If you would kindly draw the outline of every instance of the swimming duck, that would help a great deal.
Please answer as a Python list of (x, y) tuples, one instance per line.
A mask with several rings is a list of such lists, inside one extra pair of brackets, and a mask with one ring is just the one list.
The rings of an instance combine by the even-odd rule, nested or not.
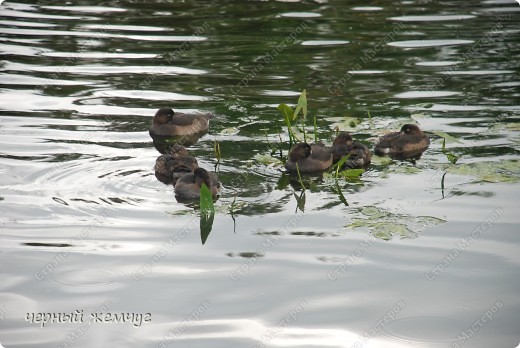
[(423, 133), (417, 125), (413, 124), (404, 124), (399, 132), (392, 132), (381, 137), (375, 147), (375, 154), (380, 156), (389, 155), (391, 158), (401, 160), (409, 159), (413, 161), (420, 158), (423, 152), (429, 147), (430, 141), (427, 135)]
[(212, 117), (212, 114), (194, 114), (176, 113), (170, 108), (161, 108), (156, 113), (152, 121), (152, 124), (149, 130), (150, 136), (187, 136), (207, 132), (209, 127), (209, 121)]
[(175, 185), (175, 193), (177, 198), (183, 200), (192, 200), (200, 198), (200, 190), (202, 183), (206, 184), (213, 196), (218, 196), (220, 189), (220, 184), (216, 175), (216, 174), (207, 172), (204, 168), (196, 168), (193, 173), (185, 174), (178, 179)]
[(296, 172), (296, 165), (298, 165), (298, 169), (300, 173), (315, 173), (323, 171), (329, 168), (332, 164), (332, 154), (331, 149), (320, 143), (310, 145), (307, 143), (297, 143), (291, 150), (288, 157), (289, 157), (285, 165), (286, 169), (291, 172)]
[(175, 183), (179, 177), (187, 173), (193, 172), (198, 166), (197, 160), (187, 152), (184, 146), (177, 144), (170, 146), (168, 153), (158, 157), (155, 164), (155, 175), (158, 180), (166, 184)]
[(332, 149), (333, 163), (336, 163), (348, 154), (349, 157), (342, 167), (342, 169), (366, 169), (370, 165), (371, 159), (371, 155), (369, 149), (363, 144), (358, 142), (354, 142), (352, 136), (347, 132), (340, 132), (333, 142)]

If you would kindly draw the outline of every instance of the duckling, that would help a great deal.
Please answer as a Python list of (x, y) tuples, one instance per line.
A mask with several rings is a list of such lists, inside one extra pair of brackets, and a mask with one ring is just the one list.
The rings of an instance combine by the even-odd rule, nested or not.
[(332, 154), (331, 149), (320, 143), (316, 144), (298, 143), (290, 151), (288, 160), (285, 165), (286, 169), (291, 172), (296, 172), (296, 163), (298, 166), (299, 173), (315, 173), (323, 171), (329, 168), (332, 164)]
[(349, 157), (342, 167), (342, 169), (366, 169), (370, 165), (371, 159), (371, 155), (369, 149), (363, 144), (358, 142), (354, 142), (352, 136), (347, 132), (340, 132), (333, 142), (332, 149), (333, 163), (337, 163), (348, 154)]
[(417, 125), (411, 124), (404, 124), (399, 132), (392, 132), (381, 137), (375, 147), (375, 154), (380, 156), (389, 155), (391, 158), (401, 160), (409, 159), (413, 161), (420, 158), (423, 152), (429, 147), (430, 141), (427, 135), (423, 133)]
[(193, 173), (185, 174), (178, 179), (175, 185), (175, 192), (177, 199), (186, 200), (194, 200), (200, 198), (200, 190), (202, 183), (206, 184), (213, 196), (218, 196), (220, 189), (220, 183), (217, 178), (216, 174), (207, 172), (204, 168), (196, 168)]
[(207, 132), (209, 128), (209, 119), (212, 119), (212, 114), (194, 114), (176, 113), (170, 108), (161, 108), (156, 113), (153, 119), (149, 132), (152, 137), (157, 136), (187, 136)]
[(175, 183), (179, 177), (187, 173), (191, 173), (198, 167), (198, 163), (196, 159), (188, 153), (184, 146), (177, 144), (169, 147), (169, 152), (158, 157), (154, 168), (155, 170), (155, 175), (158, 180), (166, 184)]

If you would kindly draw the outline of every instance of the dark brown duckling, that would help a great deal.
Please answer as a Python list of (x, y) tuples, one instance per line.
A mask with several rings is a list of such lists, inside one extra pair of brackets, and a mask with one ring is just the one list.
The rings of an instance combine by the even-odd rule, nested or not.
[(150, 136), (186, 136), (208, 132), (209, 127), (209, 120), (213, 116), (210, 114), (196, 114), (176, 113), (170, 108), (161, 108), (156, 113), (152, 121), (152, 124), (149, 130)]
[(381, 137), (375, 147), (375, 154), (379, 156), (389, 155), (393, 159), (404, 160), (406, 159), (415, 160), (419, 159), (424, 151), (429, 147), (430, 141), (427, 135), (423, 133), (417, 125), (411, 124), (404, 124), (399, 132), (395, 132), (387, 134)]
[(196, 168), (193, 173), (185, 174), (178, 179), (175, 186), (175, 193), (177, 198), (181, 200), (195, 200), (200, 198), (200, 189), (203, 182), (207, 186), (214, 197), (218, 196), (220, 189), (220, 183), (215, 173), (208, 173), (205, 169), (201, 168)]
[(317, 144), (297, 143), (291, 150), (288, 157), (289, 157), (285, 165), (286, 169), (291, 172), (297, 172), (296, 165), (298, 163), (298, 169), (300, 173), (316, 173), (324, 171), (332, 165), (332, 153), (330, 148), (326, 147), (322, 144)]
[(175, 184), (178, 178), (184, 174), (193, 172), (198, 166), (197, 160), (187, 152), (183, 145), (176, 144), (169, 147), (169, 153), (159, 156), (156, 161), (155, 168), (155, 175), (158, 180), (166, 184)]
[(349, 155), (348, 160), (343, 165), (341, 169), (366, 169), (370, 165), (371, 159), (371, 155), (369, 149), (363, 144), (358, 142), (354, 142), (352, 136), (347, 132), (340, 132), (333, 142), (332, 149), (333, 159), (333, 163), (338, 163), (344, 156)]

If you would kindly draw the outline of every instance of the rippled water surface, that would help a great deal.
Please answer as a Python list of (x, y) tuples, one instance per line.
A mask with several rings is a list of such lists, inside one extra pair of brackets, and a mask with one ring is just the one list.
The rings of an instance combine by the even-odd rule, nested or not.
[[(516, 347), (520, 341), (518, 198), (520, 183), (520, 62), (520, 6), (514, 1), (327, 1), (61, 2), (33, 3), (6, 0), (0, 6), (0, 258), (0, 343), (5, 347), (317, 347)], [(431, 136), (432, 144), (416, 164), (376, 158), (360, 179), (304, 178), (305, 195), (297, 181), (287, 175), (276, 158), (287, 153), (270, 150), (289, 139), (277, 104), (295, 104), (303, 88), (307, 91), (310, 118), (316, 116), (317, 137), (330, 145), (336, 126), (372, 147), (379, 135), (415, 121)], [(215, 169), (214, 143), (220, 143), (222, 158), (217, 168), (223, 187), (211, 233), (202, 246), (198, 206), (176, 202), (172, 187), (157, 181), (152, 170), (158, 154), (147, 131), (154, 112), (165, 105), (180, 111), (214, 113), (209, 132), (188, 148), (204, 169)], [(452, 165), (441, 147), (445, 136), (446, 150), (460, 158)]]

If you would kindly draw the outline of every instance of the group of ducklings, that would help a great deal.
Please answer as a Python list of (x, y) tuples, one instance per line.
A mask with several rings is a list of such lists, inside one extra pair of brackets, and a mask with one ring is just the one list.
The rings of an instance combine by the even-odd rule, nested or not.
[[(349, 156), (340, 169), (367, 169), (371, 162), (371, 154), (369, 150), (364, 144), (354, 141), (351, 135), (346, 132), (340, 132), (334, 140), (330, 148), (321, 143), (308, 144), (304, 142), (294, 145), (290, 151), (285, 166), (288, 171), (309, 174), (318, 173), (326, 170), (346, 156)], [(200, 189), (203, 183), (209, 188), (214, 197), (220, 193), (220, 184), (216, 174), (199, 167), (196, 159), (180, 144), (169, 145), (167, 152), (157, 158), (155, 166), (155, 175), (158, 180), (166, 184), (173, 184), (177, 198), (189, 200), (200, 198)], [(374, 148), (374, 153), (379, 156), (387, 155), (394, 159), (415, 161), (419, 159), (424, 151), (429, 147), (430, 141), (427, 135), (423, 133), (416, 124), (404, 124), (399, 132), (393, 132), (380, 137)], [(190, 136), (207, 132), (209, 127), (210, 114), (191, 114), (175, 113), (171, 108), (160, 108), (154, 116), (149, 132), (152, 138), (161, 137), (177, 137)]]
[[(175, 193), (178, 200), (195, 200), (200, 198), (200, 189), (203, 183), (208, 187), (213, 196), (217, 196), (220, 191), (220, 184), (216, 174), (199, 167), (196, 158), (189, 154), (185, 147), (179, 144), (168, 145), (166, 152), (157, 158), (154, 169), (156, 178), (160, 181), (166, 184), (173, 184)], [(189, 137), (207, 132), (209, 127), (209, 119), (213, 116), (210, 114), (194, 114), (176, 113), (170, 108), (161, 108), (156, 113), (153, 119), (149, 132), (154, 141), (159, 137), (176, 137), (181, 143), (183, 137)]]
[[(347, 132), (340, 132), (333, 142), (332, 147), (328, 147), (321, 143), (312, 144), (302, 143), (296, 144), (290, 151), (285, 167), (289, 172), (297, 172), (310, 174), (324, 171), (348, 155), (347, 159), (342, 166), (341, 170), (352, 169), (367, 169), (371, 162), (371, 154), (368, 148), (364, 144), (354, 141), (351, 135)], [(430, 141), (427, 135), (423, 133), (417, 125), (413, 124), (404, 124), (399, 132), (393, 132), (380, 137), (374, 149), (375, 154), (379, 156), (383, 156), (387, 155), (394, 159), (415, 161), (419, 159), (424, 151), (429, 147)]]

